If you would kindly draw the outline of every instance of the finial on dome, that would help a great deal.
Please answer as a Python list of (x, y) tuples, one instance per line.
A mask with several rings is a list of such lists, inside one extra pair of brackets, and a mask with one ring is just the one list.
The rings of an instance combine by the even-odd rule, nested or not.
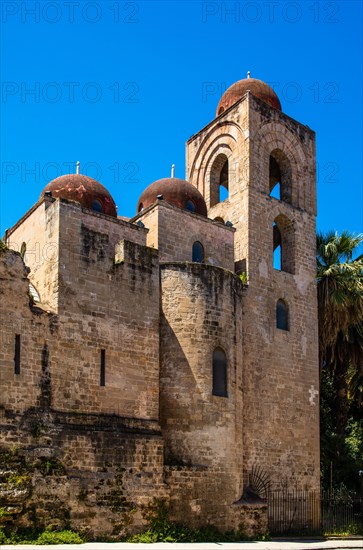
[(247, 73), (247, 78), (250, 78), (251, 73), (249, 70)]
[(76, 174), (80, 174), (80, 161), (77, 161), (76, 164)]
[(174, 176), (175, 172), (175, 164), (172, 164), (171, 171), (171, 178), (172, 178), (176, 177)]

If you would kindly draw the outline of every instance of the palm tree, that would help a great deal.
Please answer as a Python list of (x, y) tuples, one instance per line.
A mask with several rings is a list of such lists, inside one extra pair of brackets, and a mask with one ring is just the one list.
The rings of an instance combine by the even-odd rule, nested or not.
[(356, 388), (356, 381), (360, 379), (363, 372), (363, 254), (354, 259), (357, 249), (363, 242), (363, 234), (356, 235), (344, 230), (339, 236), (336, 232), (321, 233), (317, 234), (317, 272), (318, 294), (319, 344), (320, 367), (329, 369), (333, 377), (335, 392), (335, 401), (334, 405), (337, 435), (344, 435), (349, 411), (348, 392), (348, 384), (350, 379)]

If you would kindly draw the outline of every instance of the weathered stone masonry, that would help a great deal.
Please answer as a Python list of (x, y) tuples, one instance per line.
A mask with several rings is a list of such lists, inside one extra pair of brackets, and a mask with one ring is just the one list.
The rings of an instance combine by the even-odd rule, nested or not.
[[(173, 177), (155, 182), (141, 196), (136, 217), (130, 220), (118, 218), (112, 197), (101, 184), (81, 174), (67, 175), (50, 182), (37, 202), (5, 236), (9, 250), (0, 251), (0, 314), (1, 332), (0, 369), (0, 503), (2, 522), (10, 525), (71, 526), (93, 535), (117, 536), (142, 529), (156, 498), (169, 504), (171, 519), (197, 527), (212, 524), (223, 530), (245, 529), (250, 533), (267, 530), (266, 504), (261, 500), (249, 501), (251, 474), (258, 468), (274, 488), (319, 489), (318, 377), (316, 292), (314, 278), (315, 214), (315, 134), (280, 111), (277, 95), (263, 82), (247, 78), (234, 85), (233, 94), (221, 100), (216, 118), (187, 142), (187, 182)], [(282, 304), (286, 317), (283, 326), (278, 318), (277, 303)], [(229, 196), (221, 201), (221, 187)]]

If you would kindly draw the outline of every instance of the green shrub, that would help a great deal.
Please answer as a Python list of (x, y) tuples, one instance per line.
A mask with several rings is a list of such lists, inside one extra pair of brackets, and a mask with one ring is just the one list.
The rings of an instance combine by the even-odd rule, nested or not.
[(45, 531), (40, 534), (33, 530), (26, 529), (10, 532), (6, 532), (2, 529), (0, 529), (0, 544), (16, 545), (23, 544), (21, 545), (31, 544), (40, 545), (55, 544), (53, 545), (62, 544), (82, 544), (84, 541), (79, 534), (69, 530), (58, 531)]
[(329, 531), (324, 532), (324, 536), (337, 536), (344, 537), (355, 536), (359, 536), (363, 534), (363, 529), (361, 524), (359, 523), (353, 523), (348, 525), (343, 528), (336, 528)]
[(0, 528), (0, 545), (5, 544), (6, 544), (8, 539), (7, 538), (3, 530), (3, 529)]
[(84, 542), (79, 534), (69, 530), (62, 531), (45, 531), (41, 534), (40, 534), (34, 544), (40, 545), (53, 544), (80, 544)]

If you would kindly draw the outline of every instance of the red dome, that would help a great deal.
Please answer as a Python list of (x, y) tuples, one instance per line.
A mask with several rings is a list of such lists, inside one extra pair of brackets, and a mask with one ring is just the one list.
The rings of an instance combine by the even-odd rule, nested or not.
[(269, 85), (262, 81), (254, 78), (247, 78), (239, 81), (230, 86), (223, 95), (218, 105), (216, 116), (218, 116), (244, 96), (243, 95), (249, 90), (252, 94), (276, 109), (281, 110), (281, 105), (278, 97), (274, 91)]
[(146, 188), (140, 197), (137, 207), (137, 213), (154, 203), (157, 199), (157, 195), (162, 195), (164, 200), (169, 203), (180, 208), (188, 210), (207, 217), (207, 209), (205, 201), (202, 195), (195, 186), (184, 180), (177, 178), (164, 178), (156, 181)]
[(81, 174), (67, 174), (59, 177), (48, 183), (41, 193), (41, 198), (47, 192), (51, 192), (54, 198), (62, 198), (78, 202), (84, 207), (110, 216), (117, 217), (117, 212), (115, 203), (112, 197), (106, 188), (96, 180)]

